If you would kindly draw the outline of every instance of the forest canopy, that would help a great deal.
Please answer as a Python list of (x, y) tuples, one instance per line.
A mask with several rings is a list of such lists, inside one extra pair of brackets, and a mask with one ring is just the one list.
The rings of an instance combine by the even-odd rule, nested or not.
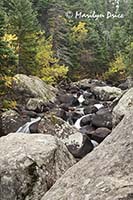
[(133, 26), (132, 22), (133, 14), (133, 4), (132, 0), (78, 0), (80, 1), (72, 0), (1, 0), (0, 5), (0, 94), (3, 95), (7, 92), (12, 77), (18, 73), (23, 73), (29, 75), (36, 75), (48, 83), (54, 84), (65, 78), (71, 78), (71, 80), (77, 80), (85, 78), (100, 78), (113, 81), (119, 81), (125, 79), (128, 75), (133, 76)]

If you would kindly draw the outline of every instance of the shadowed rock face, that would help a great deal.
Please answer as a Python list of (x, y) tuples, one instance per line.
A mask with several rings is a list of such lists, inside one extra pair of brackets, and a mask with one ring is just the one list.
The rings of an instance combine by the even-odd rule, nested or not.
[(118, 124), (124, 115), (128, 113), (128, 112), (132, 110), (133, 112), (133, 87), (127, 91), (122, 97), (119, 101), (117, 105), (114, 107), (113, 112), (113, 124), (114, 126)]
[(66, 199), (73, 200), (132, 200), (133, 198), (133, 137), (133, 111), (127, 114), (123, 119), (107, 138), (90, 154), (89, 154), (65, 173), (55, 184), (43, 197), (41, 200), (68, 200)]
[(1, 121), (2, 125), (3, 135), (6, 135), (10, 133), (11, 132), (16, 132), (19, 128), (20, 127), (26, 123), (26, 122), (31, 120), (30, 119), (29, 117), (25, 115), (25, 116), (20, 115), (19, 113), (14, 110), (11, 110), (10, 108), (10, 110), (3, 112), (1, 116)]
[(45, 193), (55, 182), (65, 171), (75, 163), (73, 156), (69, 153), (67, 149), (63, 143), (54, 137), (50, 135), (34, 134), (13, 133), (3, 137), (0, 140), (0, 152), (1, 150), (0, 159), (0, 200), (13, 200), (17, 199), (22, 200), (26, 199), (29, 200), (40, 200)]
[(2, 127), (2, 114), (0, 112), (0, 137), (4, 135), (4, 133)]

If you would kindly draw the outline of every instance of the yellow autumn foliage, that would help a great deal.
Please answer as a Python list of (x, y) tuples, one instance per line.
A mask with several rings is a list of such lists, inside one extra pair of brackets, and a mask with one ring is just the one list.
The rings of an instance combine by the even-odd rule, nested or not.
[(1, 77), (2, 81), (3, 81), (5, 86), (8, 88), (12, 88), (12, 85), (13, 77), (9, 76), (4, 75), (6, 76)]
[(13, 49), (14, 49), (14, 44), (13, 43), (17, 41), (17, 38), (15, 34), (14, 35), (12, 34), (8, 34), (6, 33), (3, 38), (3, 40), (7, 42), (8, 46), (9, 47)]
[(67, 71), (68, 73), (68, 68), (63, 65), (62, 66), (56, 65), (52, 66), (54, 67), (45, 67), (41, 70), (42, 76), (42, 80), (43, 80), (48, 83), (53, 84), (51, 83), (55, 83), (59, 80), (66, 77)]
[(7, 110), (8, 109), (15, 109), (17, 105), (17, 102), (14, 100), (4, 100), (3, 103), (3, 109)]
[(109, 69), (104, 75), (105, 80), (108, 80), (109, 79), (113, 81), (121, 80), (125, 78), (126, 74), (126, 67), (124, 62), (124, 58), (120, 53), (115, 59), (115, 60), (110, 63), (110, 65)]
[(75, 27), (72, 27), (71, 31), (72, 29), (72, 35), (71, 36), (73, 41), (81, 41), (85, 39), (86, 39), (88, 32), (89, 31), (85, 28), (86, 24), (85, 22), (79, 22), (78, 25), (73, 26)]
[(60, 65), (59, 63), (59, 59), (55, 58), (54, 55), (54, 51), (52, 49), (52, 40), (51, 36), (48, 40), (44, 39), (44, 38), (39, 41), (38, 50), (37, 54), (36, 55), (36, 61), (38, 65), (38, 69), (36, 73), (40, 78), (46, 82), (51, 84), (55, 83), (59, 80), (66, 77), (68, 71), (68, 67), (67, 67), (64, 65)]

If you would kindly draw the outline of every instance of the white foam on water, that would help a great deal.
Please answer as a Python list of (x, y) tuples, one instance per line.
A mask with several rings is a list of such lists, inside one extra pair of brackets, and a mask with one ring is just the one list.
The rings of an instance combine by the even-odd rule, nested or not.
[(86, 91), (82, 92), (85, 94), (88, 94), (88, 92)]
[(86, 115), (85, 115), (80, 118), (75, 122), (74, 127), (78, 129), (78, 131), (81, 127), (80, 124), (81, 120), (85, 117), (92, 116), (92, 114), (88, 114)]
[(97, 141), (93, 140), (91, 140), (92, 144), (93, 144), (94, 148), (98, 146), (99, 144)]
[(94, 104), (94, 108), (95, 106), (98, 110), (104, 107), (104, 105), (102, 104)]
[(73, 94), (74, 97), (77, 98), (77, 94)]
[(84, 95), (80, 95), (78, 99), (79, 103), (82, 104), (85, 100), (83, 96)]
[(80, 114), (84, 115), (84, 107), (78, 107), (80, 108), (76, 108), (76, 112)]

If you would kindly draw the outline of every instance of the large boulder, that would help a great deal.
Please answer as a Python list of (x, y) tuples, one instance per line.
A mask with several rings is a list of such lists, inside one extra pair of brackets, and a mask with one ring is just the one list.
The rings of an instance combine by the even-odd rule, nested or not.
[(75, 165), (64, 174), (55, 184), (44, 196), (41, 200), (67, 200), (65, 199), (74, 200), (132, 200), (133, 198), (133, 137), (133, 111), (123, 119), (120, 123), (106, 139), (91, 153), (84, 158)]
[(98, 128), (101, 127), (105, 127), (111, 129), (112, 129), (112, 115), (111, 110), (110, 110), (107, 108), (103, 108), (101, 109), (98, 111), (97, 111), (95, 115), (93, 115), (92, 121), (92, 125)]
[(122, 97), (119, 101), (117, 105), (114, 107), (113, 112), (113, 124), (114, 126), (118, 124), (124, 115), (130, 111), (131, 110), (133, 110), (133, 88), (132, 88), (128, 90)]
[(111, 130), (107, 128), (103, 127), (99, 128), (95, 129), (97, 130), (92, 131), (87, 134), (91, 139), (97, 141), (99, 143), (101, 143), (111, 132)]
[(37, 98), (41, 99), (45, 102), (52, 101), (54, 101), (55, 97), (55, 93), (56, 89), (49, 85), (48, 85), (43, 81), (37, 77), (33, 76), (29, 76), (22, 74), (18, 74), (14, 76), (13, 87), (14, 92), (19, 96), (19, 95), (23, 98)]
[(67, 147), (74, 157), (79, 158), (81, 158), (85, 156), (85, 155), (93, 150), (93, 146), (89, 138), (84, 134), (83, 134), (75, 128), (60, 118), (59, 118), (52, 114), (51, 114), (44, 117), (39, 124), (39, 129), (38, 127), (39, 132), (43, 133), (44, 134), (49, 134), (58, 137)]
[(120, 88), (107, 86), (103, 86), (101, 87), (96, 87), (92, 88), (93, 93), (94, 93), (99, 100), (107, 101), (112, 100), (116, 98), (117, 98), (117, 97), (122, 95), (122, 90)]
[(55, 182), (65, 171), (75, 163), (74, 159), (65, 146), (59, 140), (54, 137), (50, 135), (46, 135), (38, 134), (33, 135), (20, 133), (13, 133), (0, 139), (0, 152), (1, 150), (0, 159), (0, 200), (13, 200), (17, 199), (22, 200), (26, 199), (29, 200), (39, 200), (45, 193)]
[(17, 112), (15, 110), (11, 110), (10, 108), (10, 110), (3, 112), (1, 117), (1, 121), (2, 125), (3, 135), (7, 135), (8, 133), (15, 132), (23, 125), (28, 121), (30, 121), (30, 118), (26, 115), (21, 115)]

